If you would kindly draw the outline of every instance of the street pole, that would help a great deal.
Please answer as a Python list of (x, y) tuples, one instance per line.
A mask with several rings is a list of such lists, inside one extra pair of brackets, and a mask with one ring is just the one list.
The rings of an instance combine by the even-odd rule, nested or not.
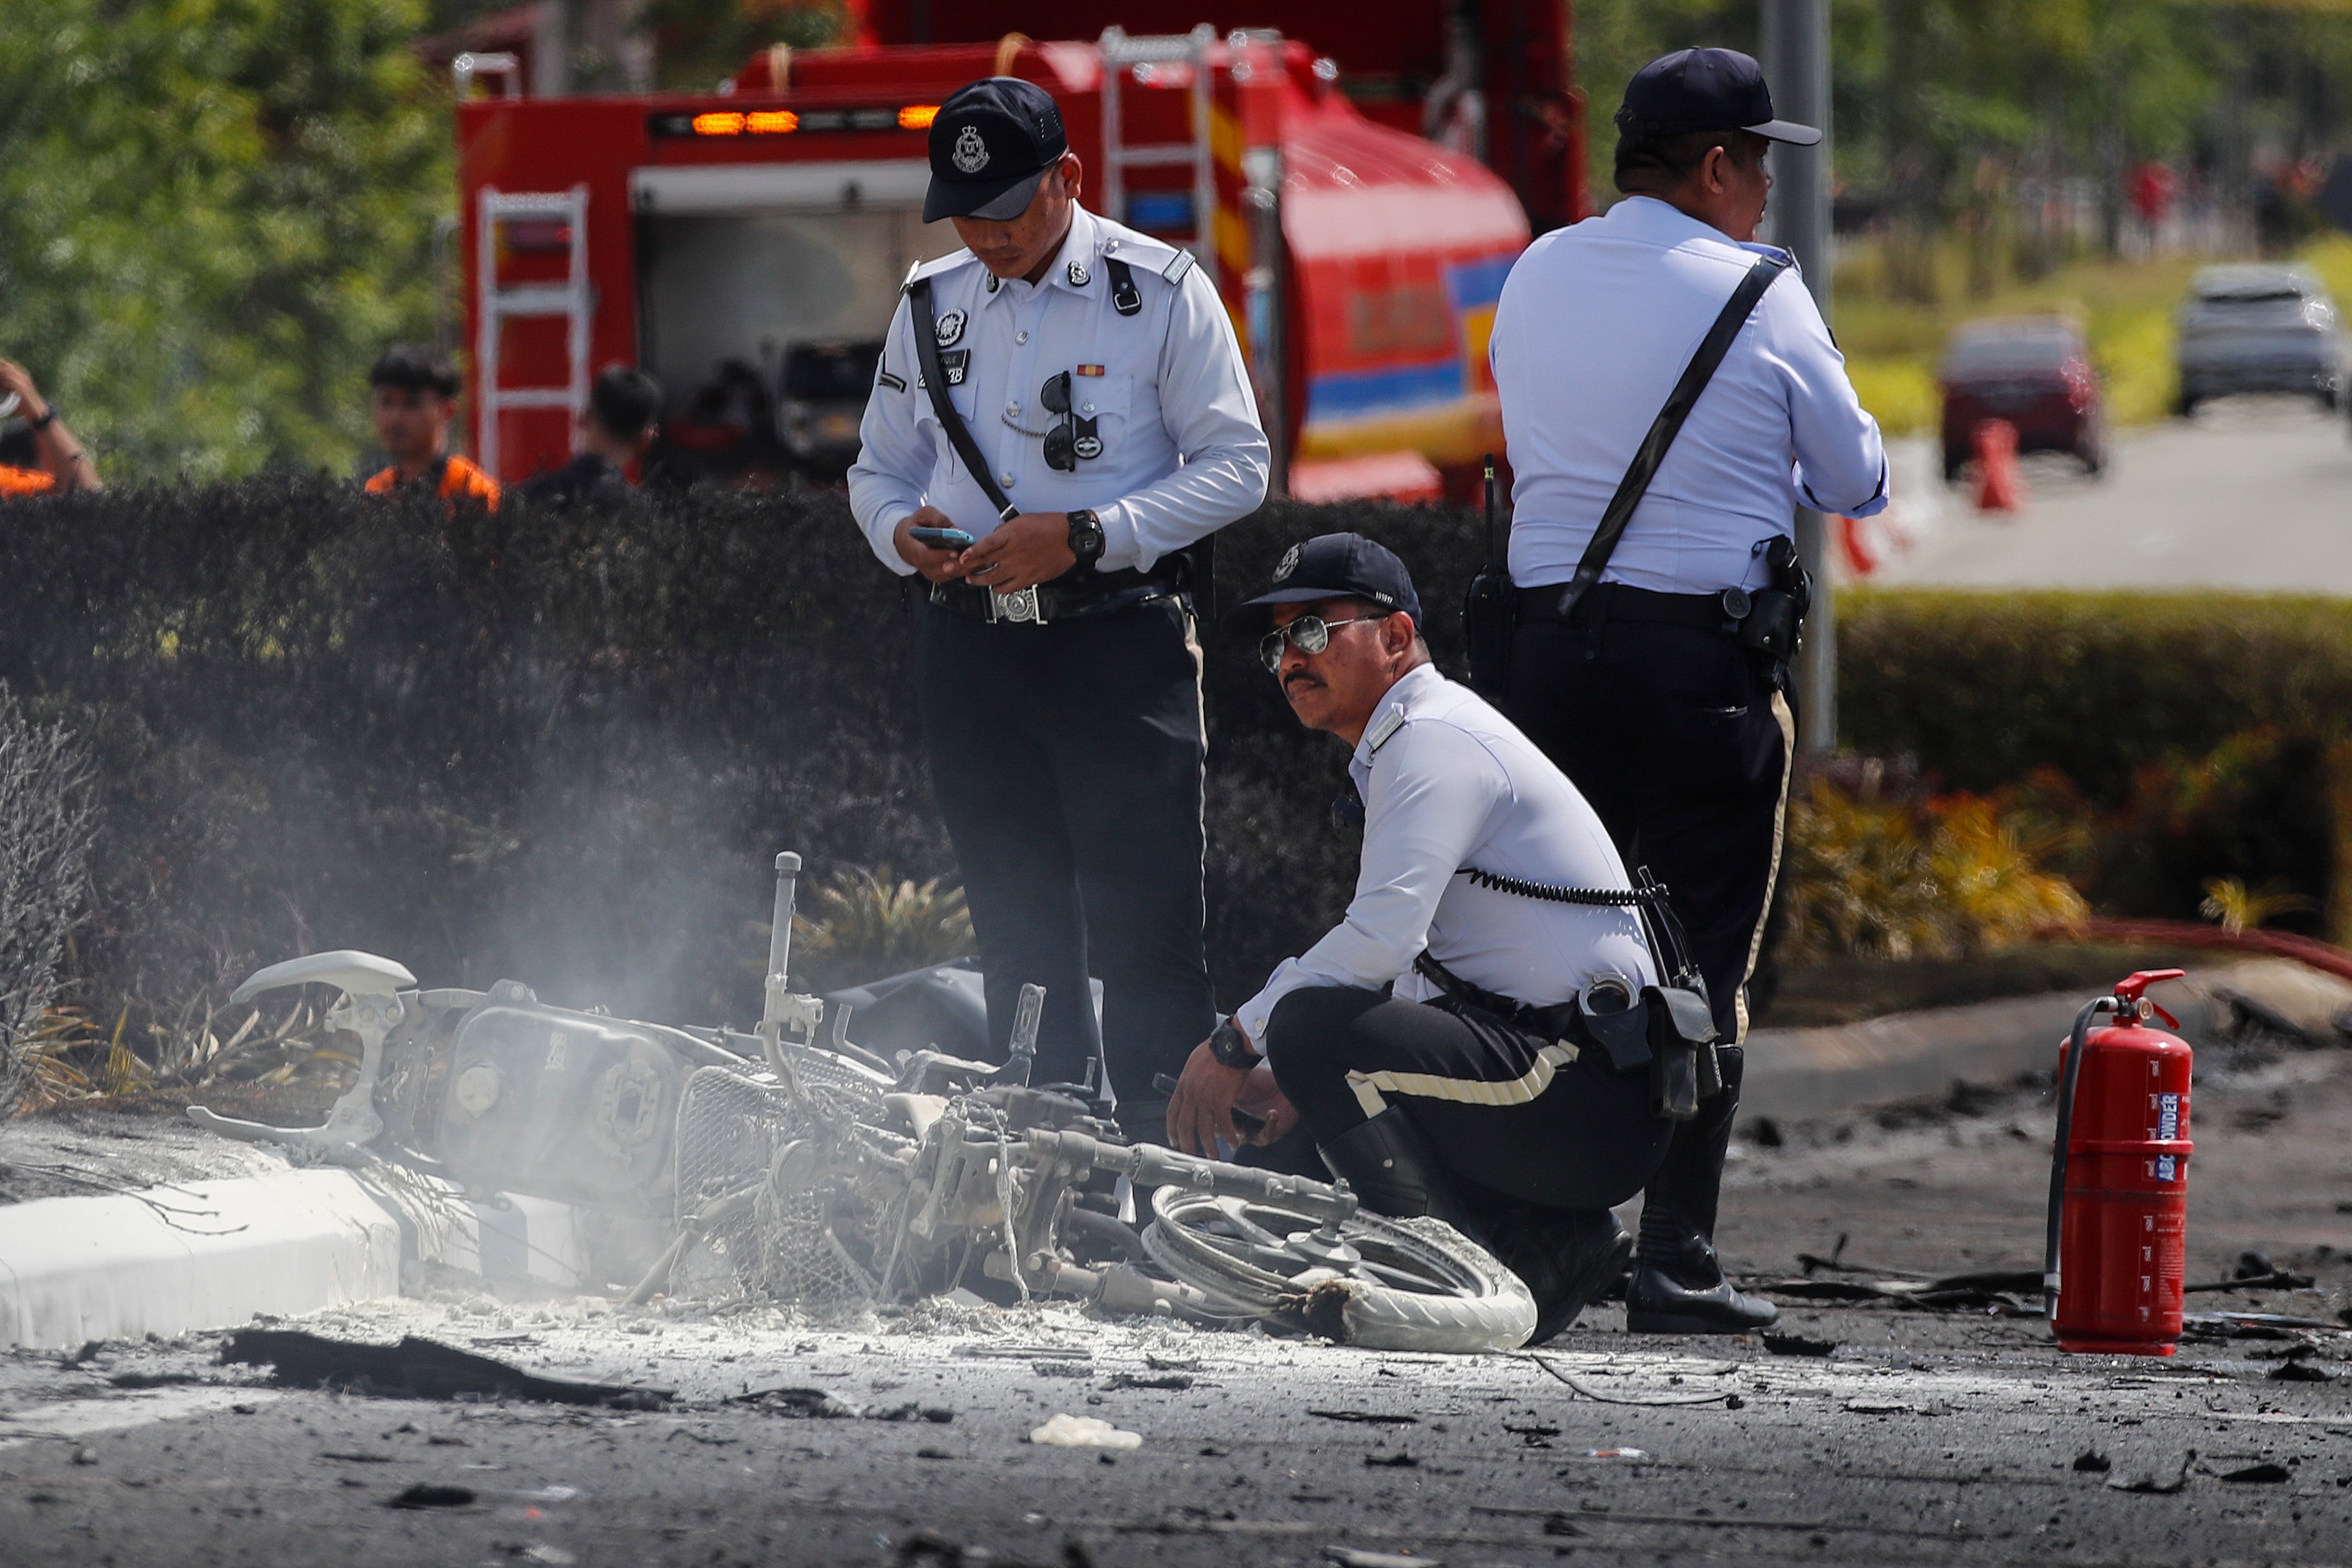
[[(1777, 144), (1771, 153), (1774, 179), (1769, 215), (1770, 241), (1792, 252), (1825, 321), (1832, 319), (1831, 236), (1831, 131), (1829, 0), (1762, 0), (1759, 57), (1779, 117), (1822, 129), (1825, 138), (1815, 149)], [(1801, 752), (1818, 755), (1833, 751), (1836, 736), (1835, 616), (1828, 559), (1828, 521), (1817, 512), (1801, 509), (1795, 515), (1795, 540), (1802, 563), (1814, 580), (1814, 597), (1797, 671)]]

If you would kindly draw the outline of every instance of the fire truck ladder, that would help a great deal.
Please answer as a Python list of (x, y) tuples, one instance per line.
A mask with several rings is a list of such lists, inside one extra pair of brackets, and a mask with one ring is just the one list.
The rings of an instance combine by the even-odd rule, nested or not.
[[(494, 476), (499, 472), (500, 415), (511, 409), (562, 408), (576, 416), (585, 407), (589, 384), (590, 334), (593, 301), (588, 274), (586, 216), (589, 186), (583, 183), (562, 193), (504, 193), (487, 187), (480, 191), (478, 226), (478, 321), (475, 359), (479, 388), (481, 434), (477, 461)], [(499, 356), (505, 321), (530, 318), (561, 318), (565, 321), (570, 377), (561, 386), (512, 387), (501, 385)], [(568, 256), (565, 282), (501, 287), (498, 281), (500, 224), (518, 220), (557, 223), (565, 236)]]
[[(1216, 194), (1211, 135), (1212, 51), (1219, 37), (1214, 27), (1204, 23), (1185, 35), (1130, 36), (1116, 26), (1105, 29), (1097, 43), (1103, 68), (1102, 105), (1105, 211), (1117, 221), (1127, 222), (1127, 170), (1134, 167), (1190, 165), (1192, 172), (1192, 234), (1184, 241), (1213, 284), (1218, 280), (1214, 225)], [(1147, 82), (1156, 67), (1181, 63), (1190, 65), (1191, 138), (1183, 142), (1130, 144), (1123, 141), (1122, 92), (1131, 82)]]

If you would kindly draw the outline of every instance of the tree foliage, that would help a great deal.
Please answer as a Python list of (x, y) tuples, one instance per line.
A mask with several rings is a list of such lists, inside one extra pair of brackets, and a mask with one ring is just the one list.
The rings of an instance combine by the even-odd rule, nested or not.
[(348, 468), (365, 436), (364, 367), (385, 340), (429, 332), (433, 312), (432, 228), (454, 205), (447, 99), (409, 47), (427, 17), (419, 0), (10, 0), (0, 7), (0, 353), (24, 362), (64, 406), (110, 476), (242, 475), (274, 461)]
[[(2343, 86), (2352, 69), (2352, 16), (2338, 9), (2287, 4), (2186, 5), (2166, 0), (1832, 0), (1833, 102), (1838, 182), (1851, 190), (1883, 194), (1904, 210), (1932, 221), (1963, 210), (1990, 180), (2088, 176), (2113, 184), (2123, 170), (2149, 158), (2188, 165), (2226, 183), (2242, 179), (2253, 163), (2332, 153), (2352, 120)], [(1614, 133), (1610, 121), (1627, 79), (1643, 62), (1671, 49), (1706, 43), (1754, 51), (1759, 30), (1758, 0), (1580, 0), (1575, 10), (1580, 75), (1591, 101), (1593, 191), (1607, 198)]]

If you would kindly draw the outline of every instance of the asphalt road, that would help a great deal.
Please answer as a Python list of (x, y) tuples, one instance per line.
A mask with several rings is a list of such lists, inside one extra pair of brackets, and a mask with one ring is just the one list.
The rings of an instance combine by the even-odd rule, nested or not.
[(2031, 499), (2016, 514), (1985, 514), (1974, 510), (1972, 487), (1957, 487), (1929, 495), (1921, 540), (1910, 552), (1891, 557), (1873, 582), (1984, 587), (2213, 587), (2246, 591), (2352, 595), (2352, 422), (2296, 402), (2242, 398), (2207, 406), (2191, 420), (2175, 420), (2117, 437), (2108, 474), (2091, 480), (2068, 458), (2035, 456), (2021, 465)]
[[(217, 1338), (100, 1347), (79, 1364), (50, 1355), (0, 1356), (0, 1563), (21, 1564), (1319, 1564), (1332, 1547), (1473, 1566), (1598, 1561), (1902, 1563), (2319, 1563), (2352, 1561), (2352, 1333), (2327, 1331), (2196, 1341), (2170, 1361), (2059, 1356), (2035, 1317), (1784, 1300), (1787, 1329), (1836, 1345), (1827, 1355), (1778, 1354), (1762, 1342), (1637, 1339), (1604, 1307), (1545, 1354), (1581, 1392), (1527, 1358), (1398, 1356), (1160, 1323), (934, 1305), (846, 1325), (808, 1326), (774, 1309), (628, 1316), (604, 1300), (500, 1301), (455, 1290), (311, 1319), (318, 1331), (381, 1342), (415, 1331), (558, 1375), (675, 1389), (669, 1409), (623, 1413), (538, 1405), (404, 1401), (266, 1387), (256, 1370), (215, 1364)], [(1751, 1275), (1786, 1279), (1808, 1251), (1894, 1276), (2035, 1265), (2050, 1114), (2039, 1091), (2022, 1088), (1760, 1131), (1740, 1142), (1727, 1195), (1727, 1250)], [(2200, 1052), (2189, 1278), (2217, 1279), (2246, 1247), (2318, 1276), (2316, 1289), (2197, 1294), (2190, 1303), (2333, 1321), (2352, 1302), (2352, 1052), (2260, 1037)], [(1025, 1436), (1055, 1413), (1100, 1417), (1142, 1439), (1128, 1453), (1038, 1447)], [(791, 1401), (740, 1396), (780, 1388), (821, 1389), (867, 1415), (793, 1415)], [(447, 1507), (388, 1506), (417, 1484), (458, 1489)], [(970, 1553), (929, 1552), (924, 1531)], [(2121, 1490), (2136, 1476), (2177, 1491)]]

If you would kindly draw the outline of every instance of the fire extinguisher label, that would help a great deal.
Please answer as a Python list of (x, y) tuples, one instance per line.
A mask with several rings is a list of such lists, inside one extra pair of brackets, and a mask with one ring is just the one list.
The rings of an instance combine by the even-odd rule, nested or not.
[(2157, 1180), (2169, 1183), (2178, 1179), (2178, 1160), (2174, 1155), (2158, 1156), (2150, 1162), (2151, 1175)]
[(2176, 1140), (2179, 1135), (2181, 1095), (2175, 1093), (2167, 1093), (2158, 1096), (2158, 1110), (2156, 1136), (2160, 1141)]

